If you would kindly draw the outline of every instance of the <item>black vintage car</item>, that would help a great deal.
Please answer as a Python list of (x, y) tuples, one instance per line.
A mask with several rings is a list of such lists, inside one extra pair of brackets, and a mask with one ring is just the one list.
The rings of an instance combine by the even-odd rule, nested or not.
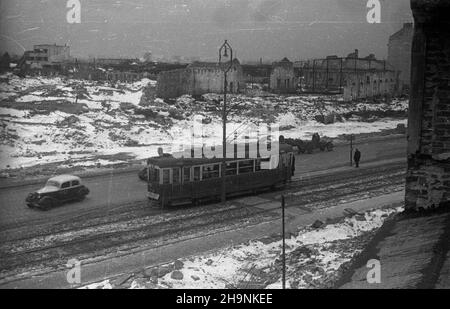
[(82, 185), (80, 177), (69, 175), (61, 175), (49, 179), (44, 187), (35, 192), (29, 194), (26, 199), (27, 206), (31, 208), (37, 208), (47, 210), (53, 207), (58, 206), (65, 202), (72, 201), (82, 201), (89, 193), (89, 189), (83, 185)]

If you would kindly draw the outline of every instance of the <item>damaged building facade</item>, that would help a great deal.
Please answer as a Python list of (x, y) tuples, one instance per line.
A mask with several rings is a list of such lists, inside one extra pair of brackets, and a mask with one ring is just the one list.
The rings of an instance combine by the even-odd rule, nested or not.
[(298, 73), (302, 90), (308, 92), (343, 93), (346, 100), (350, 100), (385, 95), (394, 95), (398, 88), (398, 80), (397, 75), (393, 67), (383, 60), (379, 60), (372, 54), (364, 58), (359, 58), (359, 51), (357, 49), (346, 57), (330, 56), (324, 59), (316, 59), (305, 61), (296, 62), (294, 66)]
[(284, 58), (278, 62), (274, 62), (272, 65), (272, 69), (270, 75), (270, 80), (269, 87), (271, 92), (278, 93), (292, 93), (296, 92), (297, 86), (297, 78), (294, 69), (294, 64), (286, 58)]
[(444, 0), (410, 0), (414, 18), (414, 30), (412, 50), (411, 73), (411, 85), (408, 126), (408, 168), (407, 172), (405, 204), (406, 210), (412, 210), (431, 209), (437, 207), (450, 207), (450, 66), (450, 27), (448, 27), (448, 17), (450, 13), (450, 1)]
[(347, 75), (343, 91), (344, 99), (346, 101), (352, 101), (352, 100), (384, 96), (390, 97), (396, 93), (397, 85), (396, 73), (394, 71), (386, 70), (375, 70), (371, 71), (365, 71), (352, 73)]
[[(163, 98), (174, 98), (185, 94), (194, 95), (200, 95), (208, 93), (223, 93), (224, 85), (224, 71), (229, 65), (229, 63), (222, 64), (207, 62), (195, 62), (185, 67), (187, 68), (162, 72), (158, 75), (157, 84), (157, 96)], [(227, 92), (232, 93), (238, 93), (245, 88), (245, 80), (242, 68), (238, 60), (234, 59), (232, 63), (231, 68), (227, 74)]]
[(398, 72), (399, 86), (399, 93), (406, 93), (409, 89), (411, 70), (410, 72), (411, 64), (411, 54), (413, 31), (413, 23), (404, 23), (403, 28), (398, 31), (390, 36), (388, 46), (388, 56), (387, 60), (390, 65), (392, 65), (396, 72)]
[(23, 70), (34, 70), (38, 71), (43, 72), (61, 71), (66, 62), (71, 61), (70, 51), (70, 47), (66, 45), (48, 44), (41, 44), (39, 45), (34, 45), (33, 50), (29, 51), (25, 51), (23, 56), (19, 63), (19, 67)]

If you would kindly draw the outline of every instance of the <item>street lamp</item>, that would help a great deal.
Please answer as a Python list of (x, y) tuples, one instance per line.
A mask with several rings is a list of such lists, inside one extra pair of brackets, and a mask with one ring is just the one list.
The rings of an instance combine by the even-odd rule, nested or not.
[[(222, 159), (221, 178), (221, 201), (223, 204), (226, 200), (226, 138), (227, 108), (227, 85), (228, 87), (227, 78), (227, 74), (232, 67), (233, 63), (233, 52), (232, 48), (226, 39), (225, 41), (219, 50), (219, 65), (222, 69), (224, 73), (224, 78), (223, 101), (222, 117), (223, 127), (223, 137), (222, 141), (223, 153)], [(228, 53), (230, 54), (230, 58), (229, 65), (222, 65), (222, 57), (228, 58)]]

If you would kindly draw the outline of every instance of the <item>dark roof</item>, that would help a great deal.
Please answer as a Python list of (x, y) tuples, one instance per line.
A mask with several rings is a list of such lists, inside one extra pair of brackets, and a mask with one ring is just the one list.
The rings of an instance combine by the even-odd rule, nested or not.
[[(189, 166), (201, 165), (206, 164), (215, 164), (223, 162), (221, 158), (214, 158), (210, 159), (206, 158), (177, 158), (165, 156), (163, 157), (152, 157), (147, 160), (147, 164), (155, 165), (161, 168)], [(292, 146), (287, 144), (280, 144), (279, 147), (280, 153), (290, 152), (294, 151), (293, 150)], [(226, 161), (246, 160), (246, 158), (227, 158)], [(247, 158), (250, 160), (254, 158)]]

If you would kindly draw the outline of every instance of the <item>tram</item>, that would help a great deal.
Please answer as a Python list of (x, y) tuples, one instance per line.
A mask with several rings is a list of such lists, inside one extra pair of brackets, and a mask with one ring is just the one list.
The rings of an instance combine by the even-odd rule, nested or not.
[[(222, 159), (218, 158), (209, 159), (205, 158), (187, 158), (155, 157), (147, 160), (148, 199), (156, 202), (162, 207), (188, 203), (197, 204), (201, 201), (219, 199), (221, 195), (222, 185)], [(273, 155), (269, 157), (252, 159), (248, 158), (241, 159), (231, 158), (226, 159), (226, 197), (247, 194), (253, 194), (260, 190), (277, 188), (285, 185), (291, 179), (294, 169), (295, 160), (292, 146), (285, 144), (279, 144), (279, 155)]]

